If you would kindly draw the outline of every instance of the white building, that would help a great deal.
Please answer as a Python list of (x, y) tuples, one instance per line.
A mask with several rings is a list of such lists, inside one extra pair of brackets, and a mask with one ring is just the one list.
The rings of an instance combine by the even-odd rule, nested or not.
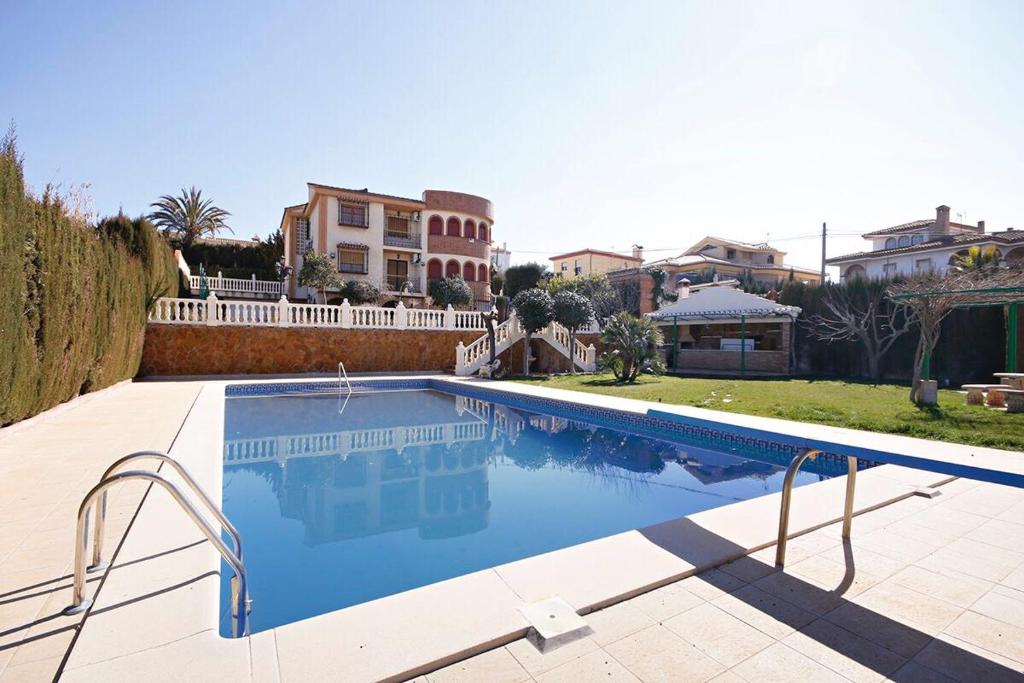
[(945, 273), (956, 255), (966, 254), (971, 247), (995, 248), (1001, 262), (1009, 263), (1024, 262), (1024, 231), (1011, 228), (1003, 231), (986, 233), (984, 220), (973, 226), (950, 222), (950, 207), (943, 205), (936, 208), (936, 218), (914, 221), (863, 234), (863, 238), (871, 241), (871, 250), (829, 258), (826, 263), (839, 266), (841, 279), (859, 277), (878, 278), (930, 273)]
[(511, 266), (511, 252), (507, 248), (507, 243), (503, 242), (500, 247), (492, 246), (491, 253), (491, 264), (498, 273), (503, 273)]

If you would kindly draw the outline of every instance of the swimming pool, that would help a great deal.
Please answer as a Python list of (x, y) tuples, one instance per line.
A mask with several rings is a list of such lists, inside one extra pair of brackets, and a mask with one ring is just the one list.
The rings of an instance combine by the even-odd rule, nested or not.
[[(425, 382), (420, 388), (340, 396), (336, 394), (228, 396), (225, 405), (223, 509), (244, 537), (249, 591), (254, 600), (250, 628), (255, 632), (494, 566), (780, 490), (788, 452), (776, 444), (747, 441), (722, 433), (666, 427), (654, 421), (549, 403), (532, 407), (494, 393), (467, 395), (438, 391)], [(230, 636), (228, 571), (223, 571), (221, 590), (221, 633)], [(831, 475), (825, 461), (816, 471), (798, 473), (798, 486)]]

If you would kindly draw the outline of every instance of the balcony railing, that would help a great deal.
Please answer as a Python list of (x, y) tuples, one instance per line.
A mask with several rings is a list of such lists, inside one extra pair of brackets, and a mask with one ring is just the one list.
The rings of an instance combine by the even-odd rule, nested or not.
[(402, 232), (390, 230), (385, 230), (383, 244), (387, 246), (417, 249), (421, 249), (421, 235), (417, 232)]
[(393, 292), (415, 294), (421, 294), (422, 292), (418, 282), (410, 279), (404, 276), (397, 276), (387, 275), (383, 283), (383, 287), (386, 292)]
[(368, 273), (366, 265), (345, 263), (340, 263), (338, 267), (339, 272), (343, 273), (360, 274), (364, 274)]

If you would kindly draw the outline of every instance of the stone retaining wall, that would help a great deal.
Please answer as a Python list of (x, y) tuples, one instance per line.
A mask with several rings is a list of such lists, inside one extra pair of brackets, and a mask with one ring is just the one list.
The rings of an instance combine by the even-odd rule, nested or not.
[[(729, 370), (740, 371), (740, 351), (704, 350), (683, 350), (678, 353), (677, 366), (673, 369), (682, 370), (714, 370), (718, 371)], [(781, 373), (789, 373), (789, 351), (748, 351), (745, 355), (745, 367), (747, 371)]]
[[(466, 345), (482, 336), (480, 331), (435, 331), (185, 325), (149, 324), (146, 329), (140, 376), (247, 374), (274, 374), (320, 372), (336, 372), (338, 361), (343, 359), (348, 373), (369, 372), (454, 371), (455, 349), (460, 340)], [(569, 361), (538, 339), (534, 344), (536, 360), (533, 368), (534, 372), (567, 371)], [(518, 373), (522, 365), (522, 343), (518, 343), (500, 356), (503, 367)], [(587, 344), (597, 341), (598, 335), (580, 335), (580, 340)]]

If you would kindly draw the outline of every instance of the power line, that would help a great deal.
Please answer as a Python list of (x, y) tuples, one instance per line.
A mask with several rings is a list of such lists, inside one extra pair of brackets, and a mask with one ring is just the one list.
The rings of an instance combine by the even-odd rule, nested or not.
[[(821, 240), (821, 233), (815, 233), (813, 234), (801, 235), (777, 238), (772, 238), (772, 243), (779, 242), (805, 240), (813, 239), (814, 240)], [(520, 254), (528, 254), (543, 255), (562, 252), (566, 250), (523, 250), (515, 249), (513, 244), (508, 250)], [(652, 248), (644, 248), (643, 253), (674, 251), (683, 251), (692, 245), (685, 246)], [(828, 237), (851, 236), (862, 236), (863, 233), (844, 233), (830, 232)], [(605, 250), (625, 256), (631, 255), (626, 252), (617, 252), (610, 247)]]

